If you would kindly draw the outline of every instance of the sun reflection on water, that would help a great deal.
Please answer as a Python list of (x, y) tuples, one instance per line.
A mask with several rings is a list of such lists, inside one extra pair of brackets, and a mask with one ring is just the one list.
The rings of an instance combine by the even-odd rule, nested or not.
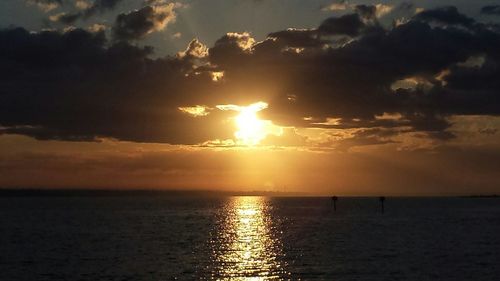
[(217, 265), (213, 277), (219, 280), (280, 280), (284, 278), (286, 274), (284, 268), (284, 264), (280, 260), (282, 253), (282, 247), (279, 237), (277, 236), (278, 232), (273, 226), (269, 213), (270, 205), (268, 199), (263, 197), (234, 197), (226, 206), (224, 213), (214, 246), (213, 252), (215, 261)]

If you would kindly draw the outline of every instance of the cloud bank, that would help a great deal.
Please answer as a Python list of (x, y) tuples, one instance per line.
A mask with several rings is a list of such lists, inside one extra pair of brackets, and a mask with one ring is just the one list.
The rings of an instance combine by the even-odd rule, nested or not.
[[(400, 134), (417, 134), (423, 138), (446, 140), (453, 138), (450, 117), (466, 115), (500, 115), (500, 28), (497, 24), (480, 22), (461, 13), (453, 6), (419, 12), (405, 21), (387, 28), (377, 21), (377, 6), (359, 6), (350, 14), (325, 19), (316, 29), (288, 29), (270, 33), (265, 40), (258, 42), (247, 32), (225, 34), (210, 47), (194, 39), (185, 51), (171, 57), (153, 58), (153, 49), (130, 43), (139, 40), (151, 32), (161, 30), (175, 20), (174, 3), (148, 5), (138, 10), (119, 14), (112, 29), (112, 39), (102, 31), (92, 32), (76, 28), (64, 32), (52, 31), (31, 32), (20, 27), (0, 30), (0, 63), (4, 66), (0, 71), (0, 133), (28, 135), (39, 139), (94, 140), (102, 137), (141, 142), (156, 142), (176, 144), (197, 144), (216, 139), (233, 138), (234, 126), (227, 122), (232, 112), (216, 110), (194, 117), (179, 109), (203, 105), (210, 109), (222, 104), (249, 104), (263, 100), (270, 105), (261, 115), (282, 127), (358, 130), (344, 142), (372, 143), (387, 143)], [(99, 8), (85, 7), (97, 11), (116, 5), (117, 1), (95, 1)], [(485, 7), (481, 12), (492, 14), (496, 9)], [(218, 79), (213, 79), (215, 73), (222, 73)]]

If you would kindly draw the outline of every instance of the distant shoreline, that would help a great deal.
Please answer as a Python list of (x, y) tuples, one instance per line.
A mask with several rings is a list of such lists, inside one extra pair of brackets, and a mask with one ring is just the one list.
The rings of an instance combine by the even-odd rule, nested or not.
[[(379, 195), (355, 195), (329, 194), (314, 194), (302, 192), (284, 192), (262, 191), (228, 191), (206, 190), (194, 190), (166, 189), (162, 190), (158, 189), (94, 189), (76, 188), (72, 189), (66, 188), (0, 188), (0, 198), (5, 197), (127, 197), (166, 196), (204, 196), (208, 197), (221, 196), (257, 196), (280, 197), (330, 197), (334, 195), (340, 198), (362, 198), (379, 197)], [(391, 195), (381, 193), (380, 195), (397, 198), (435, 198), (439, 197), (460, 198), (500, 198), (500, 195), (496, 194), (454, 195), (453, 194), (431, 195)]]
[(284, 192), (248, 191), (227, 191), (205, 190), (181, 190), (167, 189), (163, 190), (153, 189), (68, 189), (61, 189), (41, 188), (37, 189), (33, 188), (25, 188), (13, 189), (15, 188), (4, 189), (0, 188), (0, 197), (44, 197), (48, 196), (59, 197), (115, 197), (146, 196), (188, 196), (192, 195), (207, 196), (272, 196), (295, 197), (307, 197), (312, 195), (306, 193), (290, 192)]
[(496, 198), (500, 197), (500, 195), (494, 194), (489, 195), (485, 194), (486, 195), (475, 195), (461, 196), (459, 197), (468, 198)]

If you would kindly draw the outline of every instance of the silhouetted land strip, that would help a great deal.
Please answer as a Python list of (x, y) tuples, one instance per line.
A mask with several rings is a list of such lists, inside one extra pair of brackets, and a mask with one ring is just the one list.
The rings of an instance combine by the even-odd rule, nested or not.
[(137, 197), (160, 196), (205, 196), (209, 197), (214, 196), (305, 196), (308, 194), (302, 193), (295, 193), (289, 192), (285, 193), (279, 192), (249, 191), (243, 191), (239, 192), (235, 191), (223, 191), (201, 190), (157, 190), (135, 189), (131, 190), (115, 189), (43, 189), (0, 189), (0, 197)]
[(460, 196), (463, 198), (500, 198), (500, 195), (494, 194), (490, 195), (476, 195)]
[[(334, 199), (330, 196), (326, 195), (297, 192), (280, 192), (258, 191), (227, 191), (205, 190), (190, 190), (168, 189), (163, 190), (153, 189), (107, 189), (65, 188), (0, 188), (0, 198), (3, 197), (124, 197), (175, 196), (202, 196), (206, 197), (229, 196), (259, 196), (282, 197), (329, 197), (333, 204)], [(390, 196), (396, 198), (425, 198), (444, 197), (467, 198), (500, 198), (500, 195), (495, 194), (487, 195), (441, 195), (435, 196), (431, 195), (425, 196)], [(380, 198), (378, 196), (370, 195), (350, 195), (341, 198)], [(340, 200), (341, 197), (333, 196)]]

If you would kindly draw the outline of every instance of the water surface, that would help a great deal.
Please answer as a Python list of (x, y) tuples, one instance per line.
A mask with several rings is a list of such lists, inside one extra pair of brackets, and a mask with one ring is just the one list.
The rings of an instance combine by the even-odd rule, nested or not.
[(377, 198), (340, 198), (334, 213), (330, 198), (300, 198), (156, 195), (154, 196), (6, 197), (0, 198), (0, 280), (7, 280), (213, 280), (497, 280), (500, 275), (500, 199), (494, 198), (388, 198), (385, 203), (385, 213), (381, 215)]

